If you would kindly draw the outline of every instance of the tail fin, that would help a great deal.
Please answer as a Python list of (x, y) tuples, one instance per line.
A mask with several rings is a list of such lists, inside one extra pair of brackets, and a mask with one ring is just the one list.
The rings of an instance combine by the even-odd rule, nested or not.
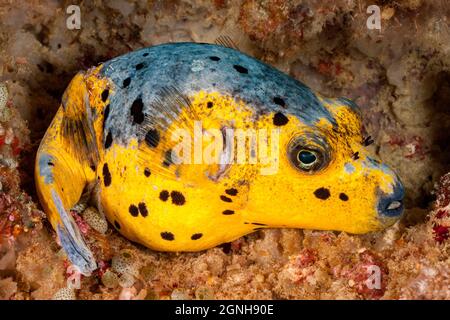
[(63, 108), (60, 108), (41, 143), (37, 153), (35, 173), (36, 186), (41, 203), (53, 227), (56, 231), (61, 244), (66, 252), (70, 261), (79, 269), (82, 274), (88, 275), (97, 268), (94, 256), (86, 244), (74, 220), (70, 214), (70, 210), (80, 199), (86, 185), (95, 180), (95, 174), (89, 165), (90, 161), (86, 157), (84, 162), (66, 145), (72, 142), (64, 136), (62, 125), (65, 116)]
[(52, 199), (58, 209), (58, 212), (61, 219), (61, 223), (58, 223), (56, 229), (58, 237), (62, 246), (66, 252), (71, 262), (78, 267), (81, 273), (85, 275), (90, 275), (97, 267), (94, 256), (90, 250), (86, 245), (82, 236), (73, 218), (65, 210), (61, 200), (56, 192), (52, 189)]

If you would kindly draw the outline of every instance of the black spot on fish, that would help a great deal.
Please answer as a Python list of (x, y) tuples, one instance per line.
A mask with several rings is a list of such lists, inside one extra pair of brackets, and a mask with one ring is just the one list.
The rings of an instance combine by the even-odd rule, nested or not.
[(358, 160), (360, 158), (359, 153), (360, 152), (355, 152), (352, 157), (354, 161), (355, 160)]
[(173, 164), (172, 157), (172, 150), (168, 150), (165, 152), (164, 159), (164, 160), (162, 164), (163, 166), (168, 167), (172, 164)]
[(226, 188), (225, 193), (231, 196), (236, 196), (238, 194), (238, 190), (234, 188), (229, 188), (231, 189), (227, 189)]
[(328, 199), (330, 196), (330, 191), (326, 188), (322, 187), (314, 191), (314, 195), (318, 198), (324, 200)]
[(248, 73), (248, 69), (239, 65), (233, 65), (234, 69), (240, 73), (246, 74)]
[(143, 57), (145, 57), (149, 55), (149, 53), (147, 52), (143, 54)]
[(285, 115), (280, 112), (278, 112), (274, 115), (273, 120), (273, 124), (276, 126), (283, 126), (287, 124), (289, 120), (288, 119)]
[(114, 221), (114, 225), (117, 229), (121, 229), (121, 228), (120, 224), (116, 221)]
[(216, 56), (210, 56), (209, 59), (213, 61), (220, 61), (220, 58)]
[(284, 108), (285, 106), (285, 102), (282, 98), (277, 96), (278, 97), (274, 97), (273, 100), (274, 103)]
[(259, 223), (257, 223), (253, 222), (252, 225), (263, 226), (267, 226), (267, 224)]
[(172, 191), (170, 194), (172, 201), (172, 203), (179, 206), (184, 205), (184, 204), (186, 201), (184, 196), (181, 192), (177, 191)]
[(103, 128), (104, 130), (105, 126), (107, 120), (109, 116), (110, 110), (110, 106), (109, 104), (105, 107), (104, 111), (103, 120)]
[(344, 193), (340, 193), (339, 196), (340, 200), (344, 201), (348, 201), (349, 199), (349, 197)]
[(54, 166), (54, 163), (50, 162), (48, 162), (47, 165), (50, 166)]
[(94, 165), (90, 165), (90, 168), (93, 172), (97, 171), (94, 169), (96, 169)]
[(174, 239), (174, 235), (170, 232), (161, 232), (161, 234), (160, 234), (162, 238), (162, 239), (170, 241), (173, 241)]
[(142, 202), (138, 204), (138, 207), (139, 211), (143, 217), (146, 217), (148, 215), (148, 211), (145, 203)]
[(155, 129), (150, 129), (146, 134), (145, 139), (146, 143), (151, 147), (156, 148), (158, 145), (160, 140), (160, 136), (158, 131)]
[(136, 124), (141, 124), (144, 120), (144, 115), (143, 110), (144, 106), (141, 98), (137, 98), (133, 103), (131, 107), (131, 114), (133, 117), (133, 122)]
[(127, 88), (130, 84), (131, 82), (131, 78), (129, 77), (125, 79), (124, 78), (123, 84), (123, 88)]
[(144, 68), (145, 64), (144, 63), (140, 63), (136, 65), (135, 68), (137, 70), (142, 70), (140, 69)]
[(104, 183), (105, 187), (108, 187), (111, 183), (111, 176), (108, 165), (107, 163), (104, 163), (103, 170), (103, 175)]
[(207, 101), (207, 108), (212, 108), (213, 106), (213, 102), (209, 101), (208, 103)]
[(162, 190), (164, 191), (161, 191), (159, 196), (160, 200), (165, 201), (167, 201), (169, 197), (169, 192), (166, 190)]
[(148, 177), (151, 175), (151, 172), (149, 168), (145, 168), (144, 170), (144, 174), (147, 178)]
[(133, 217), (137, 217), (139, 215), (139, 211), (138, 207), (134, 206), (136, 205), (131, 204), (129, 207), (129, 212)]
[(200, 239), (203, 235), (202, 233), (196, 233), (192, 235), (191, 238), (192, 240), (196, 240)]
[(222, 214), (227, 215), (233, 215), (235, 212), (232, 210), (224, 210), (222, 213)]
[(222, 201), (227, 202), (232, 202), (232, 199), (226, 196), (222, 195), (221, 194), (220, 198)]
[(108, 100), (109, 93), (109, 89), (106, 89), (102, 92), (101, 97), (102, 101), (105, 102), (106, 102), (107, 98)]
[(105, 145), (105, 149), (108, 149), (111, 145), (113, 141), (112, 136), (112, 135), (111, 131), (109, 131), (106, 137), (104, 147)]

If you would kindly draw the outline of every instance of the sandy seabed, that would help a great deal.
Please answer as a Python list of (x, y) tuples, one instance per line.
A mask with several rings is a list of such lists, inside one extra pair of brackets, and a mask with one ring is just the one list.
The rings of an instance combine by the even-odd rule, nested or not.
[[(450, 169), (450, 7), (443, 1), (351, 1), (252, 0), (84, 1), (81, 5), (81, 30), (69, 30), (66, 26), (68, 1), (0, 1), (0, 299), (384, 299), (450, 299), (450, 175), (445, 175)], [(262, 230), (233, 242), (199, 253), (158, 253), (129, 242), (99, 220), (96, 210), (89, 209), (75, 217), (101, 266), (91, 277), (81, 277), (81, 289), (69, 289), (66, 282), (77, 278), (36, 200), (33, 178), (34, 155), (40, 140), (57, 109), (64, 89), (76, 72), (138, 48), (169, 42), (189, 41), (214, 43), (219, 36), (231, 38), (242, 51), (260, 59), (291, 75), (325, 96), (345, 96), (355, 100), (361, 108), (366, 132), (375, 140), (374, 151), (402, 177), (407, 192), (405, 217), (397, 224), (381, 233), (358, 236), (343, 233), (302, 230)], [(376, 3), (381, 9), (381, 30), (368, 30), (366, 7)], [(371, 289), (366, 284), (368, 268), (375, 265), (381, 272), (381, 287)]]

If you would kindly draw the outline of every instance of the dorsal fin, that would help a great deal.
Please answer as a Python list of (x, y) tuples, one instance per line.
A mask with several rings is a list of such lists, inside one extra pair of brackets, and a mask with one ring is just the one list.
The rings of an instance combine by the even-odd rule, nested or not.
[(231, 48), (240, 51), (235, 41), (229, 36), (225, 35), (221, 35), (216, 39), (214, 43), (221, 46)]

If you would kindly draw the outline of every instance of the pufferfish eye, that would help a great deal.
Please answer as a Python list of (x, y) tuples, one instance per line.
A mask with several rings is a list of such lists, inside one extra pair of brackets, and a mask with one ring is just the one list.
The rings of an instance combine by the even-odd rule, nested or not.
[(327, 149), (322, 147), (321, 145), (312, 145), (308, 144), (303, 141), (298, 141), (291, 143), (288, 151), (288, 155), (291, 163), (297, 168), (303, 171), (308, 173), (312, 173), (320, 170), (324, 168), (327, 164), (329, 156), (328, 157)]
[(315, 151), (304, 149), (303, 149), (298, 152), (297, 157), (298, 162), (300, 167), (305, 170), (309, 170), (318, 161), (318, 157)]

